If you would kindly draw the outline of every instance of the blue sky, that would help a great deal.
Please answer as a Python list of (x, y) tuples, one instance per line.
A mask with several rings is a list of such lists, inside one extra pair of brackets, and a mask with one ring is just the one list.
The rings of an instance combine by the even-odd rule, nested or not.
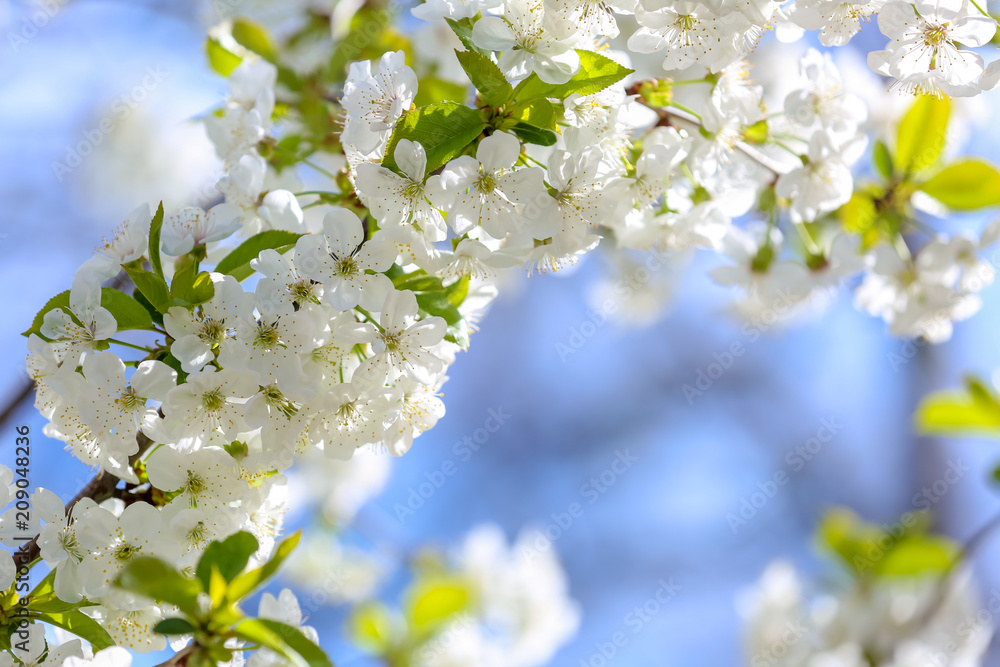
[[(896, 369), (890, 355), (906, 353), (904, 342), (889, 338), (882, 323), (856, 311), (845, 293), (822, 316), (751, 340), (724, 312), (730, 295), (704, 277), (709, 260), (700, 257), (676, 286), (677, 300), (662, 319), (641, 329), (606, 322), (565, 362), (557, 351), (588, 318), (587, 292), (602, 275), (601, 262), (592, 259), (565, 276), (520, 279), (486, 316), (469, 352), (459, 356), (445, 390), (448, 415), (393, 467), (389, 488), (363, 512), (402, 545), (453, 543), (478, 522), (495, 521), (512, 537), (525, 525), (545, 526), (575, 501), (586, 510), (555, 543), (585, 614), (579, 635), (551, 664), (574, 667), (590, 660), (596, 645), (626, 627), (629, 639), (611, 665), (734, 665), (740, 658), (740, 627), (733, 600), (776, 557), (790, 558), (807, 571), (820, 567), (810, 534), (818, 517), (831, 505), (847, 504), (872, 521), (889, 522), (910, 508), (915, 491), (939, 478), (950, 460), (960, 460), (973, 469), (935, 508), (941, 528), (957, 538), (967, 537), (1000, 508), (998, 497), (984, 478), (1000, 456), (996, 442), (973, 439), (946, 441), (916, 437), (911, 427), (912, 408), (926, 391), (955, 385), (965, 371), (989, 374), (998, 364), (998, 290), (984, 292), (985, 308), (946, 344), (925, 349)], [(75, 1), (14, 53), (7, 38), (32, 11), (25, 3), (8, 3), (0, 13), (0, 277), (5, 316), (0, 323), (0, 375), (12, 387), (21, 377), (25, 340), (18, 335), (44, 300), (67, 287), (73, 271), (137, 202), (104, 197), (98, 208), (78, 191), (79, 182), (100, 182), (94, 162), (85, 160), (69, 180), (61, 183), (52, 168), (110, 100), (129, 94), (152, 66), (169, 73), (150, 97), (157, 113), (175, 124), (202, 113), (220, 99), (225, 83), (207, 71), (202, 59), (202, 29), (188, 20), (124, 3)], [(457, 456), (454, 445), (481, 426), (490, 408), (509, 412), (509, 420), (418, 513), (400, 525), (393, 510), (427, 474)], [(55, 443), (40, 436), (41, 420), (27, 408), (14, 421), (31, 425), (36, 435), (32, 481), (70, 498), (88, 474)], [(736, 341), (746, 349), (708, 391), (689, 404), (682, 389)], [(782, 469), (790, 481), (735, 532), (726, 517)], [(634, 634), (627, 616), (670, 577), (682, 587), (678, 595)], [(623, 449), (638, 461), (592, 502), (580, 487), (604, 470)], [(839, 424), (836, 434), (801, 470), (789, 471), (786, 456), (816, 434), (825, 421)], [(311, 619), (336, 659), (345, 650), (338, 640), (341, 610), (315, 613)], [(1000, 583), (1000, 538), (983, 550), (978, 571), (985, 591)], [(989, 156), (997, 147), (997, 131), (983, 125), (974, 150)]]

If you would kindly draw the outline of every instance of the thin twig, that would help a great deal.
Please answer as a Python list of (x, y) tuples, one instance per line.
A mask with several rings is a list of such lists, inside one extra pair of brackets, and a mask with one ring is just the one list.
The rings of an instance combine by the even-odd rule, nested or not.
[[(659, 107), (651, 104), (640, 94), (640, 84), (636, 83), (626, 90), (626, 94), (635, 96), (640, 103), (654, 111), (659, 117), (662, 125), (675, 126), (673, 121), (678, 120), (698, 128), (703, 128), (702, 122), (691, 113), (674, 107)], [(738, 141), (733, 144), (734, 148), (756, 163), (771, 172), (776, 176), (782, 175), (788, 171), (785, 166), (767, 156), (745, 142)]]
[(1000, 513), (991, 519), (978, 530), (965, 542), (954, 561), (952, 567), (937, 581), (935, 595), (933, 602), (927, 609), (919, 620), (918, 627), (923, 629), (932, 621), (944, 602), (951, 584), (958, 571), (958, 565), (968, 560), (985, 541), (996, 528), (1000, 527)]
[(25, 382), (0, 412), (0, 425), (5, 424), (27, 399), (31, 398), (34, 388), (34, 382)]
[(157, 667), (180, 667), (187, 664), (187, 659), (197, 646), (197, 644), (193, 642), (186, 646), (168, 660), (156, 666)]

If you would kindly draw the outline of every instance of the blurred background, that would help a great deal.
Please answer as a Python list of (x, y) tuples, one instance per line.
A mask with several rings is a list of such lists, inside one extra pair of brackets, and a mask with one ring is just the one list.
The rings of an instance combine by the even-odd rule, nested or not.
[[(584, 615), (579, 633), (550, 663), (558, 667), (591, 665), (596, 645), (625, 630), (628, 640), (611, 665), (736, 665), (743, 659), (736, 599), (774, 558), (787, 558), (809, 573), (823, 565), (811, 536), (818, 518), (832, 505), (848, 505), (868, 520), (888, 524), (915, 508), (915, 497), (953, 468), (965, 472), (931, 504), (938, 529), (963, 541), (1000, 510), (1000, 495), (988, 475), (1000, 457), (996, 442), (971, 438), (947, 441), (915, 437), (911, 413), (927, 391), (955, 386), (966, 371), (989, 375), (999, 364), (1000, 295), (995, 287), (984, 292), (984, 308), (945, 344), (932, 348), (889, 338), (882, 322), (855, 311), (846, 293), (832, 298), (826, 310), (777, 327), (762, 322), (749, 328), (729, 313), (734, 295), (707, 279), (707, 263), (696, 257), (644, 276), (596, 252), (572, 271), (512, 281), (482, 321), (469, 352), (461, 355), (444, 390), (448, 414), (403, 458), (390, 461), (384, 491), (359, 510), (354, 541), (408, 550), (423, 544), (454, 545), (472, 526), (495, 521), (513, 538), (524, 526), (551, 527), (577, 502), (584, 510), (553, 541)], [(220, 167), (196, 119), (221, 101), (226, 84), (204, 62), (205, 7), (190, 1), (63, 0), (41, 4), (0, 0), (0, 342), (0, 406), (12, 402), (26, 382), (22, 331), (45, 300), (67, 287), (75, 269), (139, 202), (164, 200), (167, 208), (211, 201)], [(32, 482), (70, 499), (92, 474), (40, 433), (43, 423), (26, 402), (4, 423), (2, 452), (10, 459), (14, 425), (29, 424), (35, 437)], [(977, 138), (973, 145), (960, 137), (952, 150), (989, 156), (1000, 148), (994, 94), (961, 104), (961, 124)], [(869, 91), (879, 112), (902, 108), (907, 101), (885, 93), (854, 52), (835, 52), (851, 89)], [(308, 613), (337, 664), (364, 665), (340, 639), (343, 610), (327, 606)], [(1000, 582), (999, 536), (978, 552), (977, 573), (985, 598)], [(419, 487), (451, 460), (458, 470), (412, 513), (401, 513)], [(628, 615), (655, 595), (664, 580), (680, 589), (636, 630)], [(761, 46), (753, 76), (768, 81), (768, 60), (799, 54), (770, 40)], [(483, 427), (492, 412), (505, 418), (475, 452), (460, 444)], [(616, 300), (613, 315), (600, 305), (622, 279), (630, 280), (634, 297)], [(788, 458), (825, 428), (834, 435), (801, 459)], [(871, 25), (858, 39), (876, 49), (881, 38)], [(622, 472), (608, 473), (619, 456), (634, 462)], [(778, 488), (768, 482), (782, 470), (790, 481)], [(154, 664), (164, 657), (138, 656), (136, 665)], [(744, 353), (726, 358), (736, 342)], [(292, 514), (291, 526), (307, 518)]]

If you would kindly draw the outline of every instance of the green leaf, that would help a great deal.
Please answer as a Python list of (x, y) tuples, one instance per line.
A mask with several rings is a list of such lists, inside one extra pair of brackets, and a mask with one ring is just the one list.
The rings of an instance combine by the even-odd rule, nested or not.
[(122, 266), (135, 285), (138, 292), (160, 313), (166, 313), (171, 304), (169, 290), (165, 280), (155, 273), (136, 267)]
[(163, 314), (154, 306), (149, 301), (142, 293), (137, 290), (135, 290), (132, 295), (149, 313), (154, 323), (161, 325), (163, 324)]
[(1000, 205), (1000, 173), (994, 165), (984, 161), (972, 159), (950, 165), (920, 186), (920, 190), (941, 202), (952, 209), (960, 211), (970, 211)]
[(949, 391), (932, 394), (923, 400), (917, 410), (915, 417), (918, 430), (922, 433), (940, 435), (975, 434), (1000, 435), (1000, 401), (994, 393), (981, 382), (973, 378), (967, 378), (965, 391)]
[(205, 46), (207, 58), (212, 69), (224, 77), (228, 77), (232, 72), (242, 61), (242, 57), (233, 53), (221, 45), (215, 38), (208, 37)]
[(239, 638), (264, 646), (287, 658), (298, 664), (310, 667), (333, 667), (333, 664), (320, 647), (313, 643), (296, 628), (271, 619), (244, 619), (232, 629)]
[(400, 291), (409, 290), (415, 292), (439, 291), (444, 289), (440, 277), (431, 275), (419, 269), (410, 274), (402, 274), (393, 279), (394, 288)]
[(161, 237), (164, 215), (163, 203), (160, 201), (156, 214), (152, 217), (148, 238), (148, 258), (154, 271), (160, 278), (164, 278), (160, 248), (161, 246)]
[(232, 251), (217, 264), (214, 271), (225, 274), (231, 275), (241, 282), (254, 273), (249, 263), (258, 257), (263, 250), (272, 249), (284, 252), (291, 248), (302, 235), (292, 232), (280, 230), (267, 230), (252, 236)]
[(478, 90), (483, 103), (493, 107), (500, 107), (510, 99), (514, 90), (499, 68), (488, 56), (472, 51), (461, 51), (455, 50), (456, 56), (474, 86)]
[(867, 249), (873, 246), (881, 237), (880, 230), (878, 224), (879, 218), (873, 197), (866, 193), (860, 192), (855, 192), (847, 203), (839, 209), (838, 216), (846, 232), (858, 235), (862, 238), (862, 247)]
[(116, 645), (114, 641), (107, 631), (96, 621), (79, 610), (65, 612), (46, 612), (38, 614), (37, 619), (63, 629), (89, 642), (96, 651)]
[(873, 162), (878, 173), (886, 178), (891, 177), (894, 171), (893, 161), (887, 145), (882, 140), (877, 140), (874, 145), (873, 152)]
[(947, 97), (941, 98), (926, 95), (918, 98), (901, 121), (897, 133), (896, 164), (905, 175), (918, 172), (934, 164), (944, 148), (948, 123), (950, 115), (950, 102)]
[(420, 81), (419, 89), (413, 101), (414, 105), (419, 107), (446, 101), (463, 102), (466, 98), (468, 88), (463, 85), (435, 77), (426, 77)]
[(959, 553), (957, 545), (945, 537), (929, 535), (907, 537), (893, 544), (892, 548), (878, 561), (874, 570), (876, 574), (889, 577), (912, 576), (946, 572), (953, 566)]
[(55, 570), (52, 570), (31, 592), (29, 598), (29, 609), (38, 612), (63, 613), (73, 611), (83, 607), (94, 606), (98, 604), (85, 598), (73, 603), (63, 601), (56, 596), (54, 588)]
[(188, 621), (182, 618), (168, 618), (159, 622), (154, 628), (154, 632), (165, 635), (193, 634), (197, 629)]
[(449, 18), (445, 18), (448, 24), (466, 49), (484, 56), (488, 56), (489, 52), (477, 46), (472, 39), (472, 33), (475, 22), (473, 18), (463, 18), (457, 21)]
[[(149, 329), (152, 325), (152, 318), (147, 309), (135, 299), (113, 288), (102, 287), (101, 306), (110, 311), (117, 321), (117, 331), (137, 329)], [(46, 313), (59, 307), (69, 312), (70, 302), (70, 291), (66, 290), (51, 298), (37, 313), (30, 328), (21, 334), (26, 337), (32, 334), (39, 334)]]
[(298, 666), (304, 665), (304, 661), (288, 647), (281, 636), (270, 628), (259, 619), (245, 619), (236, 624), (233, 628), (233, 632), (239, 639), (268, 648)]
[(930, 518), (927, 512), (908, 512), (888, 530), (874, 524), (864, 522), (851, 511), (843, 508), (836, 508), (827, 513), (821, 521), (818, 532), (821, 542), (834, 553), (840, 557), (854, 575), (899, 576), (909, 576), (928, 573), (938, 570), (944, 562), (943, 555), (950, 559), (955, 553), (947, 539), (934, 535), (929, 535)]
[(276, 573), (282, 564), (296, 547), (301, 537), (301, 531), (298, 531), (278, 544), (272, 557), (261, 567), (239, 575), (232, 580), (227, 595), (230, 601), (237, 601), (248, 595)]
[(425, 292), (416, 294), (416, 298), (420, 309), (432, 316), (437, 316), (441, 317), (450, 325), (454, 325), (461, 321), (462, 317), (456, 306), (449, 301), (447, 295), (444, 291), (438, 291), (434, 292)]
[(212, 541), (205, 549), (196, 567), (196, 576), (202, 582), (204, 590), (209, 590), (212, 566), (216, 567), (227, 583), (232, 581), (245, 569), (250, 557), (259, 549), (259, 544), (256, 538), (248, 532), (240, 531), (228, 537), (222, 541)]
[(510, 117), (516, 122), (520, 122), (540, 128), (553, 130), (557, 128), (554, 104), (546, 98), (539, 98), (522, 102), (510, 109)]
[(479, 111), (454, 102), (444, 102), (419, 108), (407, 113), (398, 121), (387, 148), (382, 164), (389, 168), (398, 169), (394, 159), (395, 148), (400, 140), (406, 139), (418, 142), (424, 147), (427, 158), (426, 172), (431, 173), (455, 157), (461, 154), (470, 143), (474, 141), (485, 128), (486, 124)]
[(102, 289), (101, 306), (107, 309), (115, 317), (118, 331), (137, 329), (149, 329), (152, 325), (151, 315), (140, 303), (130, 296), (116, 289), (106, 287)]
[(243, 17), (239, 17), (233, 21), (232, 30), (232, 35), (235, 41), (244, 47), (271, 62), (275, 62), (277, 57), (277, 48), (266, 27)]
[(414, 629), (421, 634), (432, 631), (446, 621), (467, 608), (471, 596), (468, 587), (463, 580), (456, 577), (435, 577), (435, 578), (417, 583), (408, 594), (407, 618)]
[(188, 307), (207, 302), (213, 298), (215, 290), (210, 273), (206, 271), (195, 273), (198, 269), (198, 264), (192, 261), (174, 275), (170, 288), (170, 294), (173, 304)]
[(392, 642), (393, 629), (392, 618), (385, 606), (377, 602), (359, 605), (352, 612), (345, 625), (346, 632), (351, 642), (372, 653), (381, 654)]
[(204, 591), (199, 581), (184, 576), (168, 564), (158, 559), (149, 557), (139, 557), (129, 562), (118, 576), (115, 582), (116, 586), (147, 597), (159, 602), (165, 602), (176, 605), (182, 612), (189, 616), (196, 616), (198, 611), (197, 595)]
[(32, 326), (20, 335), (28, 337), (33, 333), (40, 334), (40, 329), (44, 322), (44, 317), (46, 313), (57, 308), (64, 308), (68, 311), (70, 300), (70, 291), (67, 290), (54, 296), (41, 308), (33, 319)]
[(534, 72), (514, 89), (514, 98), (520, 102), (540, 97), (564, 99), (574, 93), (584, 96), (599, 92), (623, 79), (634, 71), (621, 65), (610, 59), (595, 52), (577, 49), (580, 59), (580, 71), (564, 84), (550, 84), (543, 82)]
[(470, 277), (465, 275), (455, 282), (446, 288), (446, 292), (447, 298), (456, 308), (462, 305), (468, 294), (470, 282)]
[(555, 144), (557, 140), (557, 135), (553, 132), (549, 130), (543, 129), (524, 123), (519, 122), (508, 128), (512, 133), (524, 142), (544, 146), (551, 146)]

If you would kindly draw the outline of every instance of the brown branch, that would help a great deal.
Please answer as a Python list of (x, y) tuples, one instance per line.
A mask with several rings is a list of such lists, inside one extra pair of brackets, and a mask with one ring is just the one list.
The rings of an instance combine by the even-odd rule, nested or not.
[(24, 383), (8, 403), (0, 411), (0, 425), (5, 424), (21, 406), (25, 402), (31, 397), (35, 386), (34, 383), (29, 381)]

